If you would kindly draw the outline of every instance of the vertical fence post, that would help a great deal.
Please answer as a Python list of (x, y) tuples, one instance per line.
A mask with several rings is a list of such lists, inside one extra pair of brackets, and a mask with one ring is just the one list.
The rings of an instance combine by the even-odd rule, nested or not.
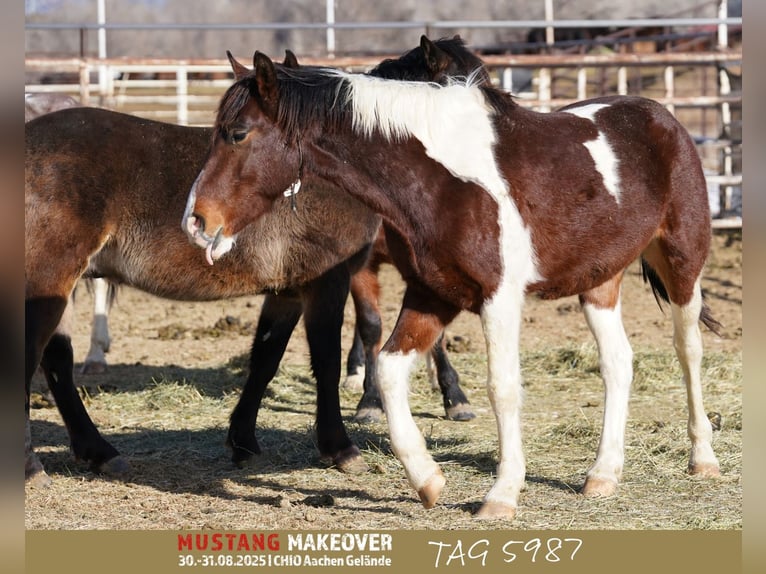
[(79, 76), (79, 82), (80, 102), (82, 106), (90, 106), (90, 67), (84, 59), (80, 61)]
[(326, 0), (326, 21), (327, 25), (326, 34), (326, 48), (328, 57), (333, 58), (335, 57), (335, 31), (334, 27), (335, 19), (335, 0)]
[(504, 67), (502, 70), (501, 81), (501, 86), (505, 91), (510, 92), (512, 91), (512, 68), (508, 67)]
[(176, 69), (176, 83), (177, 105), (177, 123), (180, 125), (188, 125), (188, 76), (186, 66), (182, 65)]
[(544, 112), (548, 112), (551, 110), (551, 106), (550, 102), (552, 98), (551, 79), (551, 68), (544, 67), (540, 69), (538, 79), (538, 99), (540, 103), (539, 109)]
[[(675, 97), (674, 80), (674, 70), (673, 66), (666, 66), (664, 70), (665, 95), (667, 99), (671, 101)], [(675, 114), (675, 107), (673, 103), (669, 103), (665, 106), (671, 113)]]
[(579, 67), (577, 71), (577, 100), (583, 100), (587, 98), (587, 69), (583, 67)]
[(619, 95), (627, 95), (628, 91), (627, 72), (627, 68), (624, 66), (620, 66), (617, 71), (618, 83), (617, 87)]

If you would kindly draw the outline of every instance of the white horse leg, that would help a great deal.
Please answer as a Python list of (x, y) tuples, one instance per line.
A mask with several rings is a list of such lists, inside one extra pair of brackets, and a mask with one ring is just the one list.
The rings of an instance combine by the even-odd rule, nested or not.
[(97, 278), (93, 280), (94, 307), (94, 315), (91, 332), (90, 347), (82, 367), (82, 374), (99, 374), (106, 371), (107, 365), (105, 353), (109, 351), (111, 341), (108, 328), (109, 294), (109, 282), (104, 279)]
[(410, 411), (408, 394), (409, 388), (408, 381), (414, 365), (418, 358), (418, 353), (414, 351), (406, 353), (381, 351), (378, 360), (378, 383), (381, 400), (387, 419), (392, 450), (397, 458), (402, 464), (410, 484), (418, 493), (425, 508), (433, 507), (446, 481), (438, 465), (427, 451), (425, 440)]
[(610, 496), (616, 491), (622, 472), (624, 460), (624, 438), (627, 419), (630, 390), (633, 375), (632, 366), (632, 350), (624, 329), (621, 317), (621, 306), (618, 298), (613, 308), (601, 308), (591, 303), (583, 302), (583, 310), (588, 324), (597, 342), (599, 354), (600, 370), (605, 388), (604, 392), (605, 402), (603, 417), (602, 432), (595, 461), (588, 471), (582, 491), (586, 496)]
[(488, 377), (487, 386), (489, 398), (495, 414), (498, 431), (499, 447), (499, 459), (496, 481), (486, 496), (476, 518), (492, 519), (496, 518), (511, 519), (515, 517), (519, 495), (525, 482), (525, 459), (522, 446), (520, 415), (523, 397), (522, 380), (519, 357), (519, 341), (521, 308), (524, 297), (520, 294), (514, 297), (496, 296), (482, 307), (481, 316), (487, 347), (488, 361)]
[(403, 299), (402, 309), (393, 330), (378, 359), (377, 382), (381, 400), (387, 419), (392, 450), (403, 466), (410, 484), (417, 491), (424, 508), (431, 508), (437, 501), (446, 482), (439, 466), (428, 453), (424, 437), (413, 419), (409, 405), (409, 377), (419, 356), (431, 350), (439, 335), (460, 310), (445, 302), (433, 298), (431, 293), (422, 293), (416, 288), (408, 286)]
[(677, 356), (680, 362), (687, 391), (687, 398), (689, 414), (688, 427), (688, 434), (692, 444), (688, 467), (689, 473), (707, 477), (720, 476), (719, 463), (712, 449), (712, 426), (706, 415), (703, 404), (701, 378), (702, 341), (699, 325), (699, 319), (702, 306), (702, 296), (698, 278), (692, 297), (688, 304), (681, 306), (671, 303), (671, 307), (674, 330), (673, 340)]

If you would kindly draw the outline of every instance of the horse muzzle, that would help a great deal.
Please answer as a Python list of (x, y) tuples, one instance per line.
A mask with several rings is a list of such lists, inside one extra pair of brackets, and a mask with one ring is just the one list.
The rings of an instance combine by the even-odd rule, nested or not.
[(223, 235), (223, 227), (221, 224), (212, 235), (208, 234), (205, 229), (205, 219), (193, 211), (196, 201), (196, 190), (198, 177), (191, 189), (182, 221), (182, 227), (191, 242), (205, 250), (207, 262), (211, 265), (218, 259), (231, 250), (236, 238)]

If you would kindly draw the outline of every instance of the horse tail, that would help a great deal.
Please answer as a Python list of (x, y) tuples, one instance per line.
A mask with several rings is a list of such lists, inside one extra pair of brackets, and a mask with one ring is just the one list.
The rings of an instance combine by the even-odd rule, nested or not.
[(663, 309), (662, 300), (666, 303), (670, 302), (667, 291), (662, 281), (656, 272), (643, 257), (641, 260), (641, 266), (642, 278), (644, 282), (649, 284), (655, 299), (660, 309)]
[[(666, 289), (659, 276), (656, 272), (648, 263), (645, 259), (641, 258), (641, 268), (643, 281), (650, 285), (654, 296), (661, 310), (663, 308), (662, 301), (669, 303), (669, 297)], [(710, 309), (704, 300), (706, 295), (702, 292), (703, 302), (699, 319), (708, 329), (720, 337), (721, 335), (722, 324), (713, 317)]]
[(118, 283), (112, 281), (108, 281), (108, 292), (107, 296), (108, 304), (109, 308), (111, 309), (113, 305), (117, 298), (118, 289), (119, 285)]

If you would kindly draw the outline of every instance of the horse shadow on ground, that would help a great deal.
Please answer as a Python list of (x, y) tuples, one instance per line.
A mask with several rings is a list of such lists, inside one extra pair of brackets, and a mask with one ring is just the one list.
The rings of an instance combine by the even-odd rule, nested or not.
[[(131, 472), (118, 480), (174, 494), (202, 494), (226, 500), (239, 500), (277, 508), (281, 502), (274, 497), (233, 493), (226, 485), (231, 483), (244, 487), (262, 487), (280, 492), (284, 487), (277, 475), (312, 468), (324, 468), (329, 472), (339, 472), (320, 459), (314, 434), (315, 383), (309, 377), (298, 375), (302, 395), (300, 404), (291, 405), (282, 401), (268, 400), (269, 393), (279, 393), (280, 381), (273, 380), (260, 410), (305, 415), (305, 425), (295, 431), (262, 424), (262, 416), (255, 432), (263, 452), (244, 468), (235, 467), (224, 443), (228, 426), (228, 415), (202, 428), (178, 429), (160, 429), (128, 424), (116, 432), (111, 429), (101, 432), (131, 463)], [(85, 396), (94, 397), (101, 393), (139, 393), (155, 387), (162, 381), (179, 381), (194, 388), (203, 396), (221, 398), (241, 388), (246, 376), (228, 366), (220, 368), (186, 368), (175, 365), (157, 367), (138, 365), (111, 365), (106, 373), (98, 375), (76, 375), (75, 382)], [(75, 461), (68, 448), (56, 448), (70, 444), (65, 426), (59, 421), (35, 420), (34, 408), (30, 420), (33, 441), (48, 472), (53, 475), (78, 476), (85, 480), (113, 480), (108, 477), (91, 472), (85, 463)], [(298, 489), (306, 506), (323, 506), (328, 499), (358, 498), (375, 504), (373, 511), (383, 513), (397, 512), (385, 505), (413, 499), (413, 493), (403, 492), (401, 496), (378, 496), (364, 488), (363, 480), (357, 489), (352, 481), (347, 481), (342, 488), (302, 486)], [(349, 421), (356, 403), (348, 404), (348, 397), (342, 398), (343, 416), (351, 439), (362, 449), (362, 456), (367, 459), (366, 449), (391, 455), (386, 424), (363, 425)], [(497, 462), (492, 452), (477, 457), (474, 453), (462, 453), (460, 447), (465, 439), (440, 436), (438, 442), (444, 454), (434, 456), (437, 461), (470, 467), (483, 474), (494, 473)], [(527, 475), (527, 481), (543, 483), (552, 488), (570, 491), (576, 487), (565, 482)], [(480, 501), (459, 504), (462, 510), (471, 513), (478, 509)], [(428, 412), (412, 412), (416, 419), (435, 419), (440, 417)], [(435, 445), (428, 435), (426, 441), (429, 448)], [(441, 397), (437, 393), (434, 399), (437, 405)]]

